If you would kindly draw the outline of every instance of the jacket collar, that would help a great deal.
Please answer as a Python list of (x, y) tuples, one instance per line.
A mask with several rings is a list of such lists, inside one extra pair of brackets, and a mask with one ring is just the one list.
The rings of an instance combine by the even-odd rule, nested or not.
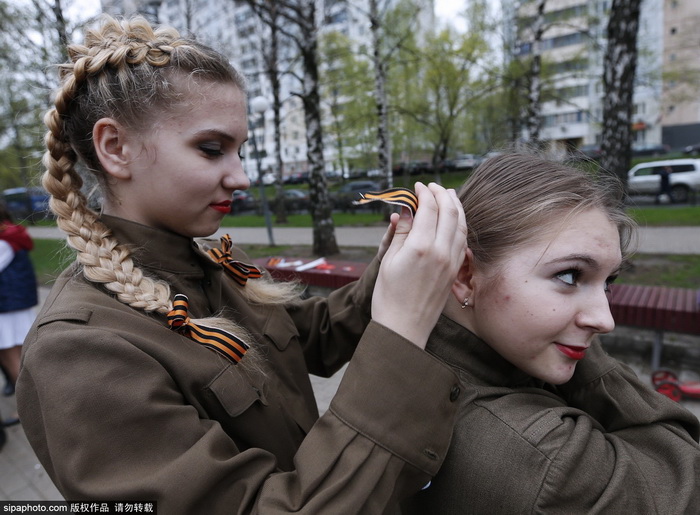
[(100, 219), (111, 231), (118, 242), (129, 246), (135, 258), (142, 266), (167, 272), (174, 273), (191, 274), (203, 267), (214, 270), (221, 267), (205, 256), (193, 239), (167, 231), (162, 230), (117, 217), (106, 215), (102, 215)]
[(465, 371), (477, 381), (486, 385), (511, 387), (530, 386), (542, 387), (542, 382), (533, 378), (513, 365), (502, 357), (486, 343), (461, 325), (442, 314), (439, 321), (429, 338), (426, 349), (445, 362), (454, 367)]

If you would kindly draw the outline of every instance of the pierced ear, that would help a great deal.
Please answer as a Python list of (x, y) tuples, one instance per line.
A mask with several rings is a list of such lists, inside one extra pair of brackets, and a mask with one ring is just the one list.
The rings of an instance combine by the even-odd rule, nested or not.
[(128, 165), (128, 156), (125, 148), (126, 140), (126, 131), (120, 124), (113, 119), (109, 118), (102, 118), (96, 122), (93, 128), (93, 141), (97, 156), (104, 170), (113, 177), (120, 179), (129, 179), (131, 175)]
[(451, 290), (457, 301), (461, 304), (463, 303), (465, 299), (471, 298), (474, 291), (473, 286), (474, 260), (472, 251), (467, 249), (464, 256), (464, 260), (453, 283)]

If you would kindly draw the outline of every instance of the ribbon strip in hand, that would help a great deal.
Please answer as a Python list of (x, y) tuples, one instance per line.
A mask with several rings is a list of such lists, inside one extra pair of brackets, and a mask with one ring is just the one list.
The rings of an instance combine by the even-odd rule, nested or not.
[(227, 234), (221, 237), (221, 249), (214, 248), (209, 250), (208, 253), (217, 263), (221, 264), (224, 268), (239, 285), (244, 286), (249, 278), (258, 278), (262, 277), (262, 271), (253, 265), (243, 263), (239, 261), (235, 261), (232, 257), (231, 252), (232, 244), (230, 236)]
[(231, 333), (218, 328), (211, 327), (193, 323), (188, 315), (188, 297), (183, 294), (176, 294), (173, 301), (173, 308), (167, 315), (168, 324), (172, 330), (176, 331), (188, 337), (204, 346), (221, 354), (232, 361), (235, 364), (239, 362), (249, 348), (249, 345), (242, 340)]
[(359, 200), (353, 201), (353, 204), (360, 205), (377, 201), (381, 201), (387, 203), (407, 207), (414, 216), (418, 206), (418, 199), (414, 192), (408, 189), (398, 187), (400, 188), (393, 188), (377, 192), (372, 192), (360, 193), (361, 198)]

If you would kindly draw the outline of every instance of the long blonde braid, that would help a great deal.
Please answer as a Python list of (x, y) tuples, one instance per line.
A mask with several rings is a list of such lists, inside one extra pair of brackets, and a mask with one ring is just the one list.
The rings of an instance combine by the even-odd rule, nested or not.
[[(45, 138), (47, 150), (44, 156), (45, 173), (41, 182), (51, 195), (50, 208), (56, 214), (58, 227), (67, 234), (68, 244), (77, 251), (77, 259), (87, 280), (101, 284), (122, 302), (132, 307), (146, 311), (167, 314), (172, 308), (170, 287), (166, 282), (148, 277), (133, 263), (130, 251), (113, 238), (110, 231), (90, 208), (81, 189), (83, 182), (75, 167), (80, 159), (96, 177), (105, 194), (110, 194), (92, 142), (92, 127), (99, 118), (112, 117), (131, 128), (145, 128), (152, 113), (167, 108), (167, 104), (178, 97), (171, 80), (178, 74), (196, 75), (206, 80), (232, 83), (245, 90), (245, 80), (220, 54), (192, 40), (182, 39), (174, 29), (162, 28), (155, 30), (141, 17), (119, 22), (112, 17), (105, 17), (102, 27), (87, 32), (84, 45), (72, 45), (68, 48), (70, 61), (60, 66), (61, 87), (55, 95), (55, 107), (48, 111), (44, 119), (48, 131)], [(242, 290), (253, 301), (275, 303), (286, 302), (297, 297), (295, 289), (257, 280)], [(240, 334), (244, 330), (228, 320), (217, 318), (206, 322)]]

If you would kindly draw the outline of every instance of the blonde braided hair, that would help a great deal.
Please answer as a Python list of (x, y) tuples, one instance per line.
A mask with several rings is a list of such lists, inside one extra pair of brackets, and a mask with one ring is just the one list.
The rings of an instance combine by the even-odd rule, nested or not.
[[(61, 86), (56, 93), (53, 108), (46, 113), (44, 121), (48, 129), (45, 139), (47, 150), (43, 159), (46, 170), (42, 180), (44, 188), (51, 194), (50, 207), (56, 216), (58, 227), (67, 234), (67, 242), (77, 253), (77, 260), (85, 277), (90, 281), (101, 284), (122, 302), (140, 310), (167, 314), (172, 308), (169, 283), (146, 276), (133, 262), (130, 251), (119, 243), (90, 207), (81, 189), (83, 181), (75, 167), (80, 160), (94, 176), (106, 196), (110, 194), (105, 175), (94, 149), (91, 130), (99, 119), (109, 117), (134, 130), (141, 130), (172, 102), (179, 98), (173, 83), (180, 76), (195, 76), (209, 81), (234, 84), (245, 92), (245, 80), (221, 54), (193, 40), (183, 38), (172, 28), (155, 29), (142, 17), (119, 21), (106, 15), (101, 27), (87, 31), (84, 44), (71, 45), (68, 49), (69, 61), (59, 67)], [(296, 289), (265, 280), (251, 281), (242, 291), (254, 302), (280, 303), (297, 298)], [(207, 323), (239, 333), (243, 330), (225, 319), (207, 319)]]

